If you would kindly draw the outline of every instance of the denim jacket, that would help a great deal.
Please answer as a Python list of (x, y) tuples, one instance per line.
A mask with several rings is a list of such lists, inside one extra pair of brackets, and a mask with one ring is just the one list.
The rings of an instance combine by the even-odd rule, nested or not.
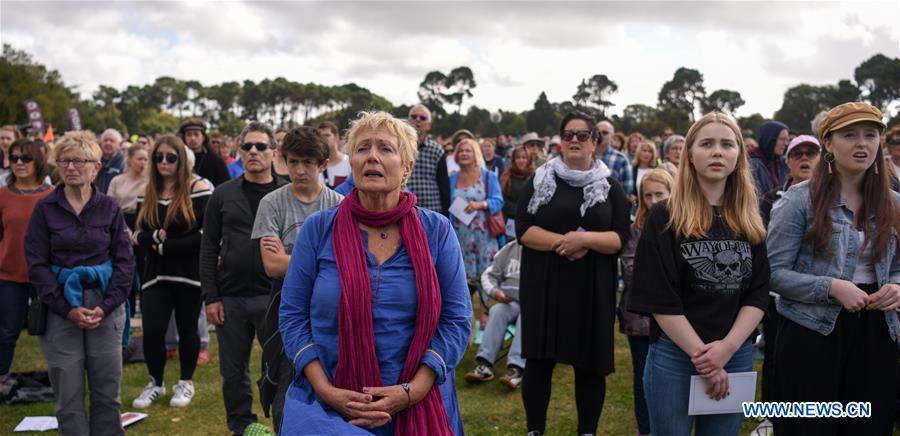
[[(776, 306), (779, 313), (798, 324), (825, 335), (832, 333), (842, 305), (828, 294), (832, 278), (852, 281), (861, 241), (854, 225), (853, 212), (847, 208), (845, 200), (841, 198), (831, 207), (833, 257), (812, 256), (812, 245), (805, 241), (805, 236), (812, 225), (813, 215), (808, 182), (803, 182), (790, 188), (773, 207), (767, 240), (768, 255), (770, 261), (772, 288), (777, 295)], [(878, 288), (888, 283), (900, 283), (900, 258), (897, 254), (897, 236), (895, 232), (890, 241), (886, 255), (874, 265)], [(891, 338), (896, 341), (900, 326), (896, 311), (887, 311), (885, 317)], [(874, 216), (869, 219), (870, 230), (874, 230)], [(892, 193), (896, 201), (900, 204), (900, 194)]]

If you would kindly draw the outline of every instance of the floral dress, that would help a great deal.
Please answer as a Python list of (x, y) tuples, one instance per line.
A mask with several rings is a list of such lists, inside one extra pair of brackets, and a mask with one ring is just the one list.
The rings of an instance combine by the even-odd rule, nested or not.
[[(486, 210), (479, 210), (468, 226), (456, 219), (452, 220), (462, 251), (467, 279), (471, 283), (480, 283), (481, 274), (488, 267), (499, 248), (497, 239), (491, 236), (488, 226)], [(458, 188), (454, 191), (453, 200), (457, 197), (462, 197), (466, 202), (473, 201), (486, 201), (486, 196), (483, 178), (479, 178), (474, 185), (464, 188)]]

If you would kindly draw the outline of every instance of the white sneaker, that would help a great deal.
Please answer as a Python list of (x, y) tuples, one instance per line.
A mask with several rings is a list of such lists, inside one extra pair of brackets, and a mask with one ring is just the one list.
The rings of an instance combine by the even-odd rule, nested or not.
[(172, 386), (173, 396), (168, 404), (173, 407), (185, 407), (189, 405), (194, 394), (194, 387), (192, 382), (182, 380)]
[(155, 386), (155, 381), (151, 376), (151, 380), (145, 388), (141, 392), (138, 397), (134, 399), (132, 405), (134, 408), (143, 409), (148, 407), (161, 396), (166, 395), (166, 390), (164, 386)]

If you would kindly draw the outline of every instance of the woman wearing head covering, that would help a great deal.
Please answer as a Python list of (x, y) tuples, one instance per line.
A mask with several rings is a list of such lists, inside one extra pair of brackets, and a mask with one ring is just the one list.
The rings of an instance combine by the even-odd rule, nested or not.
[(523, 354), (527, 361), (522, 387), (529, 434), (544, 433), (553, 371), (557, 362), (575, 367), (578, 428), (580, 434), (595, 434), (605, 397), (605, 377), (613, 371), (613, 331), (617, 277), (617, 254), (628, 240), (630, 205), (621, 186), (601, 159), (593, 157), (598, 137), (593, 118), (581, 113), (569, 113), (560, 124), (561, 157), (552, 159), (538, 169), (531, 183), (527, 184), (519, 200), (516, 229), (519, 242), (523, 246), (520, 288), (523, 344)]
[(897, 344), (900, 327), (896, 309), (900, 308), (900, 260), (898, 242), (900, 231), (900, 194), (891, 191), (887, 165), (880, 142), (884, 125), (882, 112), (868, 104), (853, 102), (833, 107), (820, 123), (818, 133), (824, 151), (810, 180), (791, 187), (773, 207), (767, 242), (772, 272), (772, 289), (778, 296), (777, 309), (782, 318), (775, 346), (778, 401), (827, 402), (870, 402), (871, 417), (848, 419), (781, 418), (775, 421), (776, 434), (821, 435), (891, 434), (895, 415), (898, 386)]
[(294, 381), (286, 395), (282, 428), (283, 434), (350, 435), (463, 434), (462, 425), (456, 398), (454, 370), (465, 350), (471, 330), (472, 308), (459, 244), (450, 223), (443, 215), (415, 206), (415, 196), (403, 190), (416, 157), (417, 133), (405, 122), (383, 112), (367, 113), (353, 123), (348, 135), (350, 161), (356, 188), (337, 206), (309, 216), (300, 230), (283, 286), (279, 322), (287, 356), (294, 363)]
[[(88, 132), (68, 132), (56, 145), (54, 151), (62, 183), (49, 195), (38, 202), (32, 215), (25, 238), (29, 277), (41, 301), (49, 306), (45, 333), (39, 339), (46, 360), (54, 393), (59, 431), (61, 435), (124, 435), (120, 417), (120, 382), (122, 370), (122, 342), (126, 319), (124, 303), (132, 286), (134, 268), (132, 246), (121, 210), (114, 200), (99, 192), (92, 183), (100, 169), (101, 150), (94, 135)], [(90, 390), (90, 417), (85, 408), (85, 393)]]
[(515, 218), (517, 211), (517, 204), (523, 190), (533, 175), (535, 170), (534, 159), (522, 145), (514, 147), (511, 157), (509, 166), (500, 178), (500, 184), (504, 199), (503, 212), (504, 216), (507, 220)]
[(788, 171), (784, 158), (785, 151), (790, 141), (788, 126), (778, 121), (768, 121), (759, 126), (758, 139), (758, 147), (750, 153), (750, 162), (758, 196), (761, 197), (773, 189), (783, 184)]

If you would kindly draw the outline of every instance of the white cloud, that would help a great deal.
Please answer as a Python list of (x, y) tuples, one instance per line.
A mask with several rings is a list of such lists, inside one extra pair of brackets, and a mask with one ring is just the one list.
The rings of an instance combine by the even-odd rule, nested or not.
[(619, 84), (619, 92), (612, 97), (614, 114), (633, 102), (654, 105), (660, 87), (681, 66), (698, 69), (704, 75), (707, 91), (724, 88), (740, 91), (747, 104), (738, 113), (771, 115), (780, 105), (784, 90), (799, 83), (825, 84), (852, 77), (855, 66), (875, 54), (900, 55), (900, 5), (896, 2), (839, 3), (821, 2), (608, 2), (600, 3), (510, 2), (460, 3), (438, 2), (298, 2), (2, 2), (0, 40), (34, 55), (37, 61), (61, 72), (66, 83), (90, 93), (102, 83), (120, 88), (148, 83), (163, 75), (196, 80), (208, 85), (229, 80), (244, 81), (282, 76), (291, 80), (332, 85), (354, 82), (399, 104), (415, 102), (418, 85), (427, 72), (467, 65), (473, 69), (478, 85), (470, 102), (489, 109), (526, 110), (544, 90), (552, 102), (570, 99), (582, 78), (604, 73)]

